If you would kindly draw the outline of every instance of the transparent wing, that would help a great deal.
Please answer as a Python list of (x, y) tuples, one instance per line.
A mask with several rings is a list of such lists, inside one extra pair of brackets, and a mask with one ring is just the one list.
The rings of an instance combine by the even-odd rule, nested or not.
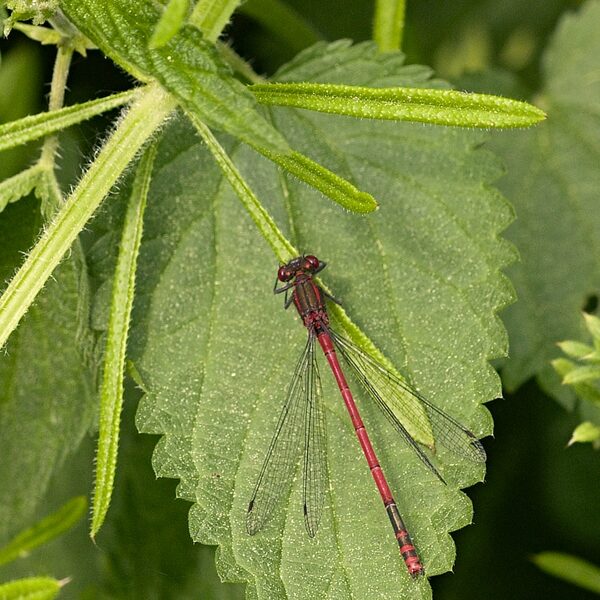
[(304, 513), (306, 529), (310, 537), (315, 537), (321, 517), (325, 494), (327, 473), (326, 458), (326, 441), (325, 418), (323, 406), (321, 382), (313, 343), (310, 352), (310, 365), (306, 372), (306, 396), (304, 475)]
[[(354, 373), (356, 377), (396, 429), (416, 452), (424, 463), (443, 481), (439, 472), (399, 420), (396, 414), (404, 415), (422, 430), (426, 430), (428, 425), (422, 421), (428, 418), (435, 440), (455, 454), (475, 462), (485, 462), (486, 454), (482, 445), (472, 432), (422, 396), (418, 391), (377, 362), (352, 342), (330, 329), (331, 334), (342, 357)], [(407, 400), (407, 395), (418, 399), (425, 409), (426, 415), (415, 410), (411, 402)]]
[(246, 519), (247, 532), (251, 535), (257, 533), (269, 519), (278, 500), (289, 487), (300, 449), (305, 428), (305, 417), (302, 406), (307, 396), (307, 386), (306, 375), (311, 365), (314, 354), (314, 336), (309, 335), (305, 348), (297, 364), (287, 392), (287, 396), (249, 504)]

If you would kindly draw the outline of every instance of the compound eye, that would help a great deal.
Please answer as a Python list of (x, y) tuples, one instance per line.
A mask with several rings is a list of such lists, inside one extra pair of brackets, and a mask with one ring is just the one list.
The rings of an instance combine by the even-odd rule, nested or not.
[(312, 255), (307, 255), (305, 259), (304, 269), (310, 271), (316, 271), (319, 267), (319, 261), (316, 257)]
[(283, 282), (287, 282), (291, 280), (293, 276), (293, 272), (286, 266), (283, 266), (279, 268), (277, 277), (279, 281)]

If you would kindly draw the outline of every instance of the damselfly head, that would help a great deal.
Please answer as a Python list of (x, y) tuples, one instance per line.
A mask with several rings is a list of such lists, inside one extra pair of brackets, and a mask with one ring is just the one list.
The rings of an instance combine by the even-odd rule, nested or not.
[(321, 264), (315, 256), (311, 255), (295, 257), (285, 265), (284, 265), (279, 268), (277, 278), (282, 282), (288, 282), (297, 276), (303, 273), (314, 273), (318, 271)]

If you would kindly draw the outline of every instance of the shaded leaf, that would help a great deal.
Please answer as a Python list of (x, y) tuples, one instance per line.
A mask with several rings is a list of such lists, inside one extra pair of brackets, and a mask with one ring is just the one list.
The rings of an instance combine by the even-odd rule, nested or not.
[(564, 17), (545, 55), (543, 87), (538, 96), (548, 115), (548, 120), (536, 129), (495, 137), (491, 147), (501, 154), (507, 164), (508, 174), (498, 184), (515, 206), (519, 218), (506, 234), (521, 251), (522, 261), (510, 268), (509, 274), (516, 287), (519, 300), (503, 317), (510, 332), (512, 358), (503, 369), (505, 385), (512, 390), (532, 376), (537, 376), (542, 385), (557, 398), (567, 400), (548, 362), (558, 354), (557, 341), (583, 338), (580, 313), (589, 295), (596, 294), (600, 286), (600, 213), (597, 209), (600, 184), (600, 81), (596, 76), (600, 66), (600, 1), (588, 2), (578, 13)]
[(3, 600), (51, 600), (56, 597), (61, 588), (64, 583), (48, 577), (31, 577), (0, 584), (0, 597)]
[(588, 590), (600, 594), (600, 567), (590, 563), (578, 557), (564, 553), (554, 552), (542, 552), (532, 557), (533, 562), (543, 571), (549, 574)]
[(600, 426), (594, 424), (588, 421), (586, 421), (577, 426), (573, 432), (568, 444), (571, 445), (575, 443), (597, 442), (600, 441)]
[[(62, 467), (66, 457), (77, 448), (81, 440), (92, 424), (94, 409), (92, 377), (83, 354), (83, 348), (89, 335), (86, 331), (89, 296), (87, 292), (87, 277), (78, 245), (74, 245), (70, 258), (62, 263), (12, 336), (0, 358), (0, 454), (3, 458), (0, 462), (0, 540), (5, 540), (11, 535), (28, 525), (38, 502), (42, 499), (54, 471)], [(40, 220), (35, 203), (26, 199), (5, 209), (0, 220), (0, 275), (3, 280), (11, 274), (23, 251), (36, 235)]]
[(558, 345), (561, 350), (566, 354), (574, 358), (583, 358), (593, 352), (593, 348), (587, 345), (580, 342), (574, 341), (567, 341), (563, 342), (559, 342)]
[(61, 507), (55, 512), (47, 516), (31, 527), (21, 532), (0, 550), (0, 565), (11, 561), (30, 552), (34, 548), (44, 544), (63, 533), (75, 524), (83, 516), (88, 502), (85, 497), (80, 496), (72, 499)]

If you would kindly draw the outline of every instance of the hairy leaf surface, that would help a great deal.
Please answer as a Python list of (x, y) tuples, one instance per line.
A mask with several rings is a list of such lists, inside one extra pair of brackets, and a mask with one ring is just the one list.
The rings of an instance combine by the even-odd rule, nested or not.
[[(79, 247), (75, 246), (70, 257), (63, 262), (11, 338), (0, 358), (0, 432), (0, 538), (4, 539), (28, 525), (38, 502), (42, 499), (54, 471), (64, 466), (65, 458), (76, 449), (93, 422), (94, 410), (91, 375), (81, 349), (86, 337), (88, 301), (86, 276)], [(40, 224), (38, 209), (32, 200), (26, 200), (5, 209), (0, 220), (0, 273), (3, 281), (12, 274), (13, 265), (19, 262), (20, 253), (28, 248)]]
[[(169, 124), (159, 150), (147, 209), (130, 350), (147, 394), (136, 416), (141, 430), (163, 435), (153, 458), (157, 474), (180, 479), (178, 494), (193, 503), (190, 526), (194, 540), (219, 545), (218, 571), (225, 580), (248, 582), (250, 598), (391, 597), (410, 593), (413, 598), (429, 598), (428, 582), (411, 582), (399, 555), (396, 543), (342, 403), (328, 373), (322, 368), (327, 422), (329, 486), (319, 533), (311, 540), (304, 529), (299, 478), (283, 495), (273, 520), (253, 538), (246, 533), (244, 513), (274, 428), (292, 370), (307, 334), (290, 310), (287, 314), (271, 291), (277, 264), (211, 158), (182, 119)], [(499, 381), (487, 361), (506, 352), (506, 336), (495, 312), (512, 300), (511, 289), (499, 270), (514, 259), (514, 249), (497, 237), (512, 219), (511, 208), (489, 185), (501, 172), (495, 158), (478, 148), (485, 136), (462, 130), (358, 120), (276, 107), (265, 113), (292, 145), (374, 195), (382, 205), (376, 215), (360, 218), (327, 204), (319, 194), (284, 174), (248, 148), (222, 139), (254, 191), (298, 247), (330, 263), (323, 276), (353, 318), (422, 392), (482, 436), (491, 432), (491, 420), (480, 404), (500, 395)], [(359, 396), (360, 405), (402, 512), (431, 575), (450, 569), (455, 551), (448, 533), (471, 522), (469, 499), (455, 489), (479, 481), (482, 471), (439, 449), (437, 458), (441, 471), (451, 483), (447, 488), (422, 466), (368, 399)], [(401, 54), (377, 56), (372, 45), (341, 42), (310, 48), (279, 73), (279, 81), (306, 80), (365, 85), (439, 86), (427, 68), (403, 65)], [(97, 241), (96, 254), (110, 253), (111, 235)], [(102, 287), (98, 297), (97, 320), (102, 321)]]
[[(303, 346), (306, 333), (290, 310), (287, 314), (271, 291), (277, 264), (205, 148), (197, 142), (190, 125), (179, 119), (167, 127), (157, 156), (147, 211), (132, 329), (131, 354), (147, 394), (136, 416), (141, 430), (163, 435), (153, 458), (157, 474), (180, 479), (178, 494), (193, 503), (190, 526), (194, 540), (219, 545), (218, 570), (223, 579), (248, 582), (251, 598), (392, 597), (410, 593), (413, 598), (430, 597), (427, 581), (412, 582), (399, 556), (397, 545), (338, 393), (328, 373), (322, 368), (328, 435), (328, 491), (318, 535), (312, 540), (305, 533), (299, 479), (282, 493), (281, 504), (271, 522), (253, 538), (246, 533), (244, 514), (275, 425), (292, 369)], [(506, 337), (495, 312), (512, 300), (511, 289), (499, 270), (514, 258), (513, 248), (497, 236), (513, 218), (510, 207), (489, 185), (501, 172), (493, 156), (479, 148), (483, 134), (408, 124), (380, 123), (274, 107), (265, 114), (295, 147), (374, 195), (382, 205), (376, 215), (359, 218), (326, 203), (318, 193), (279, 172), (249, 148), (222, 140), (254, 191), (298, 247), (330, 263), (323, 277), (354, 320), (423, 393), (482, 436), (492, 431), (489, 415), (479, 404), (500, 395), (499, 381), (487, 361), (506, 352)], [(455, 489), (479, 481), (483, 472), (440, 449), (436, 459), (450, 486), (444, 486), (418, 461), (368, 399), (359, 396), (360, 406), (401, 509), (430, 575), (451, 569), (455, 550), (448, 533), (471, 522), (469, 499)], [(427, 68), (402, 65), (402, 55), (377, 56), (373, 46), (338, 43), (312, 47), (279, 73), (279, 81), (308, 80), (365, 85), (437, 86)], [(97, 242), (96, 253), (109, 252), (113, 238), (109, 234)], [(98, 297), (97, 321), (102, 321), (102, 287)]]

